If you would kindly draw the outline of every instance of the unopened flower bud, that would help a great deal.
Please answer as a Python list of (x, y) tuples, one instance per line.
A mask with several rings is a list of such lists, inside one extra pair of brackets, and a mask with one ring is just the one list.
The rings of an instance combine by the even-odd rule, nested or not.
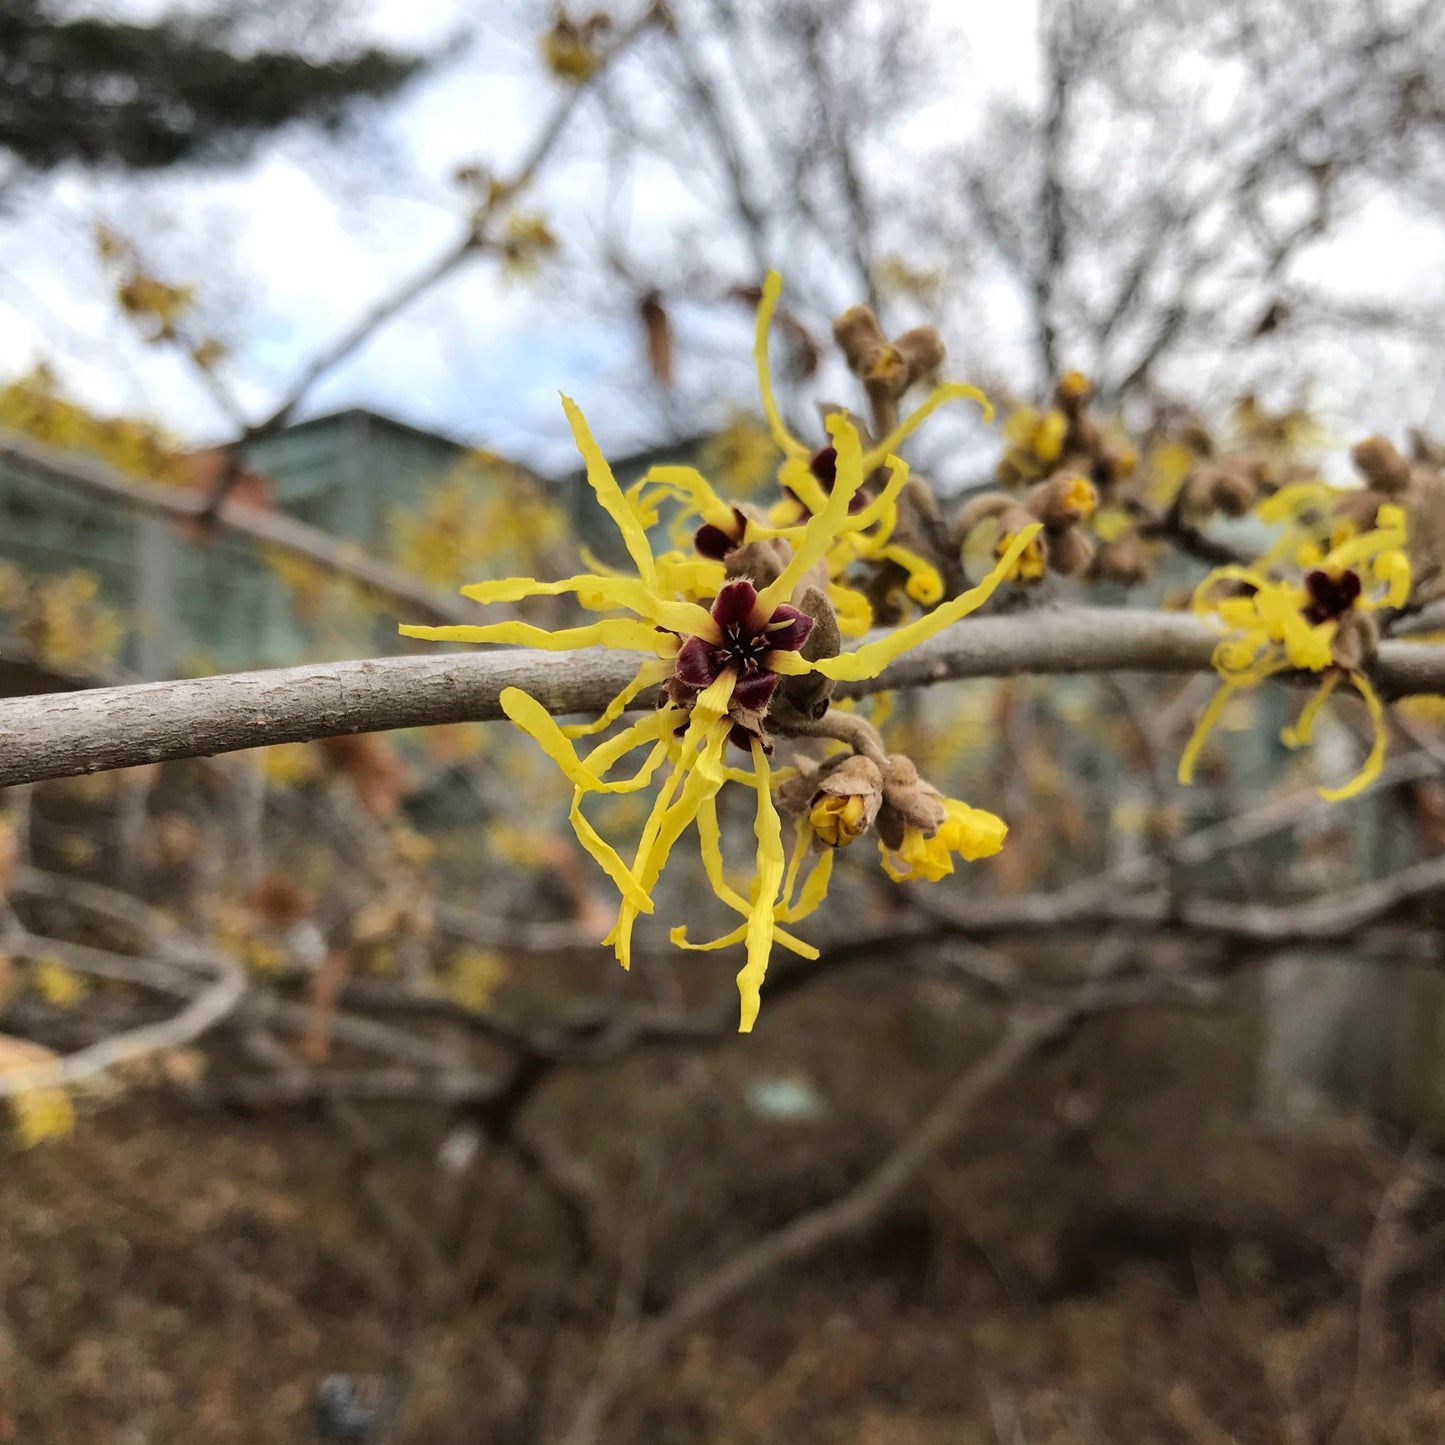
[(858, 305), (847, 310), (834, 321), (833, 328), (834, 339), (843, 353), (846, 364), (854, 374), (862, 376), (888, 346), (887, 338), (872, 310), (865, 305)]
[(725, 569), (728, 579), (747, 579), (760, 591), (772, 583), (782, 573), (792, 556), (792, 548), (782, 539), (763, 539), (737, 546), (725, 555)]
[(1260, 499), (1261, 489), (1255, 476), (1242, 465), (1234, 461), (1195, 468), (1185, 480), (1179, 494), (1179, 510), (1181, 518), (1191, 524), (1204, 521), (1218, 511), (1233, 517), (1244, 516)]
[(1098, 505), (1098, 496), (1094, 485), (1085, 477), (1075, 473), (1062, 473), (1036, 486), (1030, 493), (1026, 501), (1027, 509), (1052, 533), (1071, 528), (1092, 516)]
[(1405, 491), (1411, 481), (1411, 468), (1406, 460), (1385, 436), (1373, 435), (1356, 444), (1351, 451), (1352, 462), (1374, 489), (1387, 495), (1396, 496)]
[(1077, 415), (1087, 403), (1092, 393), (1092, 385), (1088, 377), (1075, 369), (1061, 375), (1056, 387), (1055, 394), (1056, 404), (1069, 415)]
[(1365, 672), (1372, 666), (1378, 654), (1379, 631), (1373, 615), (1358, 608), (1352, 608), (1341, 616), (1331, 644), (1331, 656), (1334, 664), (1350, 672)]
[(883, 803), (876, 820), (880, 837), (889, 848), (900, 847), (905, 829), (911, 827), (930, 834), (941, 826), (946, 816), (942, 793), (920, 778), (914, 763), (904, 755), (894, 754), (889, 757), (889, 767), (883, 778)]
[[(805, 660), (814, 662), (839, 655), (842, 640), (836, 613), (824, 590), (816, 586), (808, 586), (795, 596), (795, 606), (815, 623), (799, 651)], [(783, 678), (774, 706), (786, 712), (790, 710), (804, 717), (819, 719), (826, 713), (836, 684), (833, 680), (817, 672)]]
[(1091, 564), (1094, 554), (1094, 545), (1087, 535), (1075, 528), (1068, 528), (1050, 536), (1047, 553), (1047, 564), (1050, 569), (1064, 576), (1074, 577), (1082, 574)]
[[(1028, 582), (1038, 581), (1045, 575), (1048, 557), (1045, 533), (1041, 532), (1028, 543), (1015, 565), (1009, 580)], [(1012, 505), (998, 514), (998, 529), (994, 545), (995, 556), (1002, 557), (1022, 530), (1034, 525), (1036, 519), (1030, 511), (1019, 505)]]
[(1100, 468), (1107, 476), (1110, 481), (1122, 481), (1131, 476), (1137, 468), (1139, 459), (1137, 449), (1129, 442), (1106, 445), (1101, 453), (1099, 461)]
[(911, 383), (933, 379), (940, 372), (946, 359), (946, 347), (938, 331), (932, 327), (919, 327), (904, 333), (893, 342), (893, 347), (906, 363)]
[(816, 838), (821, 844), (832, 847), (845, 846), (873, 826), (883, 802), (883, 776), (876, 763), (861, 754), (849, 755), (822, 779), (812, 799), (808, 816)]
[(1149, 550), (1135, 529), (1129, 528), (1110, 540), (1102, 542), (1096, 552), (1094, 570), (1097, 576), (1128, 586), (1135, 586), (1147, 580), (1152, 574), (1152, 561)]
[(834, 321), (834, 336), (851, 371), (861, 379), (873, 401), (896, 401), (915, 382), (933, 377), (941, 369), (947, 351), (937, 331), (930, 327), (914, 328), (890, 343), (870, 308), (860, 305), (849, 309)]

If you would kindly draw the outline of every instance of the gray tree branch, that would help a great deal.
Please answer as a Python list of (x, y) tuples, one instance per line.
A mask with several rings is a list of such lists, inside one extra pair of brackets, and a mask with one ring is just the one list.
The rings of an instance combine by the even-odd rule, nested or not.
[[(562, 654), (502, 648), (466, 653), (372, 659), (10, 699), (0, 704), (0, 786), (338, 735), (500, 718), (500, 694), (508, 687), (523, 687), (555, 715), (600, 711), (633, 675), (639, 655), (594, 649)], [(1191, 615), (1121, 609), (1062, 608), (967, 620), (901, 657), (878, 677), (839, 689), (846, 696), (972, 677), (1125, 671), (1195, 672), (1207, 669), (1216, 634)], [(1383, 643), (1374, 679), (1385, 694), (1445, 693), (1445, 645)]]

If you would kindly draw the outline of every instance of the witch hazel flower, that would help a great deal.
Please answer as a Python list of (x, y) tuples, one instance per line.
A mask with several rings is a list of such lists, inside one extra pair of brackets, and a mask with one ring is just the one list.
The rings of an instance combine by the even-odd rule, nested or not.
[[(1205, 709), (1179, 760), (1179, 782), (1189, 784), (1204, 743), (1232, 697), (1272, 676), (1293, 672), (1321, 674), (1320, 684), (1304, 705), (1297, 721), (1282, 732), (1281, 739), (1290, 748), (1308, 745), (1321, 710), (1342, 681), (1352, 687), (1366, 704), (1373, 732), (1372, 746), (1361, 769), (1340, 787), (1319, 789), (1327, 802), (1352, 798), (1370, 785), (1382, 770), (1386, 744), (1383, 705), (1369, 678), (1380, 640), (1373, 613), (1402, 606), (1410, 596), (1412, 573), (1406, 549), (1406, 514), (1399, 506), (1379, 505), (1373, 529), (1355, 536), (1346, 528), (1328, 552), (1287, 532), (1284, 541), (1254, 565), (1214, 568), (1197, 587), (1193, 604), (1195, 613), (1226, 630), (1211, 658), (1222, 683)], [(1287, 519), (1296, 499), (1282, 494), (1258, 509), (1267, 520)], [(1274, 575), (1290, 552), (1302, 575)], [(1323, 484), (1311, 484), (1311, 493), (1321, 491)]]
[[(828, 417), (830, 484), (825, 491), (800, 443), (792, 442), (780, 482), (807, 475), (803, 517), (780, 526), (728, 504), (691, 468), (657, 468), (624, 493), (575, 403), (562, 399), (595, 499), (616, 526), (634, 569), (627, 575), (589, 559), (592, 570), (554, 582), (521, 576), (467, 586), (462, 594), (487, 605), (567, 595), (596, 620), (552, 631), (519, 620), (446, 627), (402, 626), (404, 636), (433, 641), (523, 645), (560, 652), (599, 646), (640, 654), (633, 677), (595, 720), (563, 726), (523, 689), (507, 688), (500, 697), (506, 717), (535, 740), (574, 786), (569, 819), (579, 841), (619, 890), (618, 916), (606, 939), (624, 968), (630, 967), (636, 921), (655, 912), (655, 893), (666, 864), (684, 838), (694, 834), (709, 889), (742, 923), (718, 938), (694, 942), (680, 926), (669, 935), (677, 946), (707, 951), (742, 944), (740, 1031), (751, 1031), (774, 946), (814, 959), (819, 950), (792, 932), (826, 897), (834, 854), (884, 815), (888, 791), (880, 786), (878, 801), (813, 803), (797, 823), (790, 855), (773, 789), (793, 775), (769, 763), (775, 736), (856, 737), (857, 715), (829, 712), (833, 684), (876, 678), (889, 663), (983, 605), (1011, 571), (1042, 525), (1023, 527), (985, 578), (901, 627), (842, 651), (840, 622), (831, 603), (841, 558), (856, 559), (882, 543), (909, 470), (889, 449), (865, 448), (858, 429), (845, 414)], [(949, 851), (983, 856), (982, 834), (959, 847), (961, 825), (946, 803), (906, 822), (895, 840), (906, 876), (940, 876)], [(732, 885), (724, 866), (717, 798), (730, 783), (753, 794), (753, 877), (745, 893)], [(589, 797), (653, 790), (647, 817), (626, 848), (604, 837), (584, 811)], [(673, 535), (702, 520), (697, 549), (654, 554), (649, 536), (669, 502), (680, 508)], [(766, 327), (780, 282), (770, 276), (759, 326), (765, 409), (781, 429), (766, 373)], [(902, 440), (933, 407), (972, 388), (939, 388), (888, 440)], [(659, 706), (632, 722), (623, 716), (656, 686)], [(876, 735), (855, 738), (865, 754), (883, 755)], [(884, 473), (874, 496), (864, 494), (865, 480)], [(1005, 826), (997, 819), (991, 835), (1001, 844)], [(710, 527), (734, 545), (717, 548)]]

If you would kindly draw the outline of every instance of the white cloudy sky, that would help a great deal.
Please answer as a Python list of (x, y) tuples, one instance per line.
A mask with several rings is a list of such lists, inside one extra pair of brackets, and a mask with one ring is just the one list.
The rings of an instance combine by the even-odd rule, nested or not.
[[(463, 0), (354, 0), (353, 9), (373, 36), (402, 46), (429, 47), (470, 32), (467, 48), (365, 122), (363, 141), (334, 149), (314, 138), (285, 136), (238, 172), (101, 181), (75, 172), (30, 185), (0, 222), (0, 375), (11, 376), (44, 357), (93, 405), (153, 414), (190, 439), (223, 436), (226, 426), (184, 365), (138, 344), (118, 319), (92, 252), (91, 222), (103, 218), (137, 239), (166, 279), (204, 279), (206, 314), (236, 352), (231, 385), (258, 414), (281, 391), (300, 360), (404, 275), (447, 246), (458, 230), (456, 198), (448, 179), (458, 163), (481, 158), (503, 173), (534, 132), (538, 94), (553, 90), (537, 62), (535, 31), (526, 23), (537, 7)], [(425, 426), (546, 457), (562, 435), (555, 393), (565, 387), (584, 397), (590, 378), (614, 375), (636, 337), (616, 324), (565, 322), (529, 285), (506, 281), (484, 260), (408, 312), (310, 396), (306, 411), (365, 404)], [(1032, 6), (973, 6), (954, 73), (959, 93), (942, 99), (951, 125), (964, 123), (989, 83), (1029, 83)], [(564, 163), (545, 176), (538, 199), (544, 209), (576, 203), (597, 182), (594, 169)], [(93, 8), (143, 17), (164, 9), (161, 0), (110, 0)], [(687, 196), (659, 184), (643, 202), (664, 209), (687, 206)]]
[[(205, 313), (236, 354), (231, 383), (254, 414), (262, 414), (306, 355), (458, 234), (457, 201), (448, 177), (461, 161), (484, 160), (503, 173), (530, 138), (549, 81), (537, 63), (533, 0), (351, 0), (369, 33), (397, 45), (427, 47), (470, 33), (466, 48), (365, 121), (360, 139), (339, 148), (306, 136), (284, 136), (239, 171), (103, 181), (75, 173), (30, 185), (0, 218), (0, 376), (14, 375), (44, 357), (78, 393), (99, 407), (153, 414), (187, 438), (203, 442), (226, 434), (224, 422), (183, 364), (138, 344), (118, 318), (92, 253), (91, 223), (102, 218), (135, 236), (167, 278), (203, 281)], [(360, 404), (550, 465), (566, 452), (556, 392), (605, 394), (633, 362), (638, 342), (623, 317), (582, 323), (535, 288), (506, 281), (484, 260), (394, 322), (309, 397), (307, 412)], [(1025, 91), (1035, 83), (1034, 5), (932, 2), (959, 38), (950, 91), (917, 121), (920, 135), (968, 127), (991, 91)], [(1386, 212), (1345, 240), (1325, 264), (1345, 279), (1387, 248), (1401, 285), (1439, 285), (1438, 233), (1413, 230)], [(564, 216), (596, 204), (600, 167), (566, 159), (542, 179), (538, 207)], [(688, 207), (685, 190), (643, 175), (641, 203), (668, 213)], [(165, 8), (160, 0), (93, 0), (98, 9), (142, 15)], [(1409, 406), (1426, 413), (1440, 401), (1441, 378), (1422, 378)], [(1347, 411), (1358, 382), (1341, 382), (1333, 395), (1326, 376), (1324, 401)], [(603, 444), (626, 445), (633, 437), (607, 437)]]

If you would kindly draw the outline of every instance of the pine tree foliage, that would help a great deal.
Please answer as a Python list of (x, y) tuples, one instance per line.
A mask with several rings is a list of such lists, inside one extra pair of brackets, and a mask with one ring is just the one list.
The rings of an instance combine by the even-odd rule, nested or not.
[(335, 128), (355, 101), (390, 95), (426, 63), (421, 56), (368, 47), (323, 59), (286, 46), (243, 49), (227, 43), (224, 27), (188, 16), (166, 16), (146, 25), (92, 15), (66, 15), (46, 0), (7, 0), (0, 8), (0, 145), (30, 169), (48, 171), (71, 161), (86, 165), (111, 164), (134, 170), (157, 169), (192, 160), (237, 160), (267, 134), (291, 122), (309, 122)]

